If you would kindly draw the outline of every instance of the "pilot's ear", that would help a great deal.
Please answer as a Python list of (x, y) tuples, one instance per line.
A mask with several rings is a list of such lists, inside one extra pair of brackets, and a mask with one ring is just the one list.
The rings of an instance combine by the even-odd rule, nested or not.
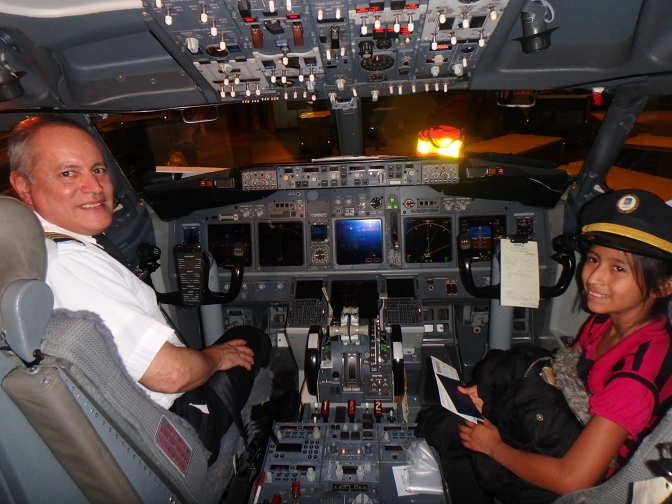
[(29, 207), (34, 208), (33, 203), (31, 191), (31, 187), (32, 185), (28, 179), (20, 174), (16, 171), (12, 171), (10, 174), (10, 182), (12, 186), (16, 192), (23, 202), (27, 204)]

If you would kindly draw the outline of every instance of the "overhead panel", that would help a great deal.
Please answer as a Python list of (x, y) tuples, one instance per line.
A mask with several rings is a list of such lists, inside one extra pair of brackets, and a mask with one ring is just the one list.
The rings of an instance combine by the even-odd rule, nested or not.
[(305, 2), (293, 0), (245, 0), (222, 2), (183, 0), (153, 2), (146, 3), (146, 8), (217, 93), (222, 102), (236, 101), (330, 99), (336, 107), (345, 107), (351, 98), (359, 96), (373, 97), (427, 91), (446, 91), (452, 87), (465, 87), (506, 7), (509, 0), (478, 1), (452, 0), (382, 0), (358, 1), (328, 0)]

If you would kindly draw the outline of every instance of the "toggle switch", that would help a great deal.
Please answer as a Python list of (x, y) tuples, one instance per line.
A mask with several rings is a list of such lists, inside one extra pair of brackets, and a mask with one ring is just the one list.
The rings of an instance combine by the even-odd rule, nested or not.
[(292, 22), (292, 30), (294, 41), (295, 46), (304, 46), (304, 34), (303, 27), (301, 22)]
[(255, 24), (250, 26), (251, 36), (253, 42), (253, 46), (258, 49), (263, 49), (263, 34), (261, 29), (259, 25)]

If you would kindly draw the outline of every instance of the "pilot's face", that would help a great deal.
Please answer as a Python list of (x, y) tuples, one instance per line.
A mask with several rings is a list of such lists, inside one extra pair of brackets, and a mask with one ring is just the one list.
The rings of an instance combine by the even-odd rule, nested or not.
[(112, 223), (113, 203), (113, 185), (109, 177), (102, 153), (95, 141), (88, 134), (73, 127), (56, 125), (46, 127), (35, 134), (28, 146), (33, 155), (34, 162), (29, 181), (15, 172), (10, 173), (12, 184), (23, 201), (45, 219), (51, 223), (78, 234), (95, 235), (104, 231)]

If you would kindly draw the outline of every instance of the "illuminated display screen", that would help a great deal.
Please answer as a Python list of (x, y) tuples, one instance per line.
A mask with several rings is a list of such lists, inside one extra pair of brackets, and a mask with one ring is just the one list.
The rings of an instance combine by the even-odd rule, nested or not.
[(274, 223), (258, 223), (259, 243), (259, 262), (260, 266), (300, 266), (304, 264), (304, 253), (303, 226), (301, 222), (293, 221), (295, 222)]
[(461, 217), (460, 224), (461, 234), (465, 234), (469, 236), (471, 240), (471, 249), (479, 253), (482, 258), (486, 258), (491, 256), (495, 242), (495, 239), (506, 235), (505, 224), (505, 216), (480, 216), (478, 217)]
[(489, 226), (473, 226), (469, 228), (469, 234), (472, 241), (472, 248), (479, 250), (486, 250), (492, 248), (492, 228)]
[(249, 224), (212, 224), (208, 226), (208, 247), (218, 265), (222, 266), (227, 263), (230, 258), (234, 257), (234, 245), (237, 241), (243, 243), (245, 247), (245, 266), (251, 266), (251, 229)]
[(446, 263), (452, 261), (452, 243), (451, 218), (406, 218), (404, 222), (405, 236), (404, 245), (405, 263)]
[(354, 219), (352, 220), (340, 220), (335, 222), (336, 240), (336, 263), (340, 265), (348, 265), (371, 264), (381, 263), (383, 259), (383, 245), (382, 222), (380, 219)]
[(328, 226), (325, 224), (315, 224), (311, 226), (311, 241), (316, 242), (325, 242), (328, 238)]

